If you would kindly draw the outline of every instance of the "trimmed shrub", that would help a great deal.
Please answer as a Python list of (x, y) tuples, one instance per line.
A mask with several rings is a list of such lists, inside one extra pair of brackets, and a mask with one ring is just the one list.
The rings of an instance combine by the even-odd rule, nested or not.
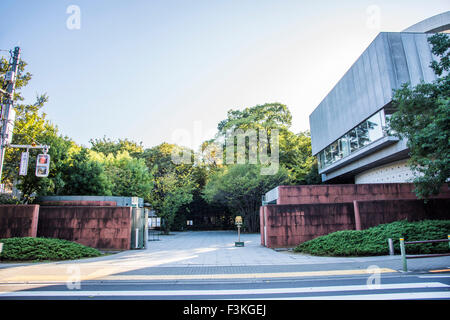
[[(346, 230), (336, 232), (307, 241), (297, 246), (293, 251), (322, 256), (368, 256), (385, 255), (389, 254), (387, 238), (392, 238), (395, 252), (400, 253), (399, 239), (403, 237), (407, 241), (413, 241), (443, 239), (447, 239), (447, 235), (450, 234), (450, 220), (427, 220), (415, 222), (409, 222), (405, 220), (386, 224), (379, 225), (365, 230)], [(406, 254), (416, 254), (445, 253), (450, 252), (448, 242), (441, 243), (417, 244), (406, 245)]]
[(44, 238), (23, 237), (19, 238), (14, 238), (0, 239), (3, 244), (3, 250), (0, 256), (0, 260), (7, 261), (23, 261), (64, 260), (80, 259), (81, 258), (102, 256), (101, 252), (93, 248), (69, 241), (60, 239)]

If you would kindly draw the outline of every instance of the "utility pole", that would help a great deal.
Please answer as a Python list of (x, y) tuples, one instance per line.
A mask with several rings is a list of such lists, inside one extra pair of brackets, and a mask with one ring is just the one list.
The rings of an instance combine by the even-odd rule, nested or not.
[(12, 130), (15, 118), (15, 112), (13, 108), (14, 101), (14, 95), (16, 79), (17, 75), (20, 56), (20, 47), (15, 47), (13, 52), (12, 61), (10, 66), (10, 70), (5, 74), (5, 80), (7, 84), (5, 95), (6, 96), (4, 100), (6, 102), (2, 105), (1, 116), (0, 148), (0, 192), (3, 193), (4, 191), (4, 186), (1, 182), (3, 167), (4, 157), (7, 145), (11, 142), (12, 134)]

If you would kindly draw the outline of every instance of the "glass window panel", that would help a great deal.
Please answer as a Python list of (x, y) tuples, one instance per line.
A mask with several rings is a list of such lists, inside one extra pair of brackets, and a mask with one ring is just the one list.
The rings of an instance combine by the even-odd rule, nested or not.
[(370, 143), (368, 129), (367, 121), (364, 122), (356, 127), (356, 131), (358, 142), (359, 148), (363, 148), (362, 147), (367, 145)]
[(389, 122), (392, 116), (392, 114), (385, 114), (385, 122), (388, 129), (389, 136), (390, 135), (394, 135), (396, 132), (390, 128)]
[(321, 163), (321, 153), (320, 151), (317, 155), (318, 169), (320, 170), (322, 168)]
[(324, 168), (326, 166), (325, 161), (325, 152), (323, 149), (322, 154), (322, 160), (321, 158), (322, 164), (322, 168)]
[(350, 154), (349, 143), (348, 139), (347, 134), (346, 134), (338, 140), (339, 146), (339, 150), (341, 157), (341, 158), (345, 157)]
[(332, 164), (340, 159), (339, 156), (338, 144), (336, 140), (334, 143), (330, 145), (330, 150), (331, 158)]
[(330, 146), (329, 146), (324, 149), (325, 155), (325, 166), (327, 166), (331, 164), (332, 163), (332, 159), (330, 150)]
[(378, 113), (377, 113), (367, 120), (369, 138), (370, 142), (372, 142), (377, 140), (383, 137), (382, 127), (381, 120), (381, 115), (379, 111)]
[(318, 163), (319, 169), (325, 168), (324, 167), (324, 151), (320, 151), (322, 152), (319, 152), (318, 157)]
[(352, 129), (354, 130), (349, 131), (349, 133), (347, 134), (349, 146), (350, 146), (350, 152), (353, 152), (357, 150), (358, 148), (358, 141), (357, 136), (356, 129)]

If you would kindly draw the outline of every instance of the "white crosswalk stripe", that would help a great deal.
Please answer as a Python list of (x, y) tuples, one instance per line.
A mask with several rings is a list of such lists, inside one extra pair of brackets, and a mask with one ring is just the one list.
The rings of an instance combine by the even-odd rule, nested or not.
[(337, 296), (335, 295), (331, 296), (309, 297), (296, 297), (280, 298), (283, 300), (397, 300), (420, 299), (450, 299), (450, 291), (437, 291), (435, 292), (430, 292), (396, 293), (378, 294), (362, 295), (364, 294), (356, 295), (345, 295)]
[[(0, 292), (0, 299), (5, 298), (62, 297), (68, 298), (73, 297), (161, 297), (197, 297), (203, 299), (287, 299), (308, 299), (327, 300), (331, 299), (336, 300), (351, 300), (355, 299), (362, 300), (405, 299), (450, 299), (450, 285), (445, 284), (438, 282), (420, 282), (416, 283), (407, 283), (381, 284), (376, 287), (369, 287), (365, 285), (327, 286), (307, 287), (285, 288), (262, 288), (240, 289), (196, 290), (141, 290), (119, 291), (90, 291), (76, 290), (52, 291), (28, 291)], [(392, 289), (403, 290), (405, 292), (384, 292)]]

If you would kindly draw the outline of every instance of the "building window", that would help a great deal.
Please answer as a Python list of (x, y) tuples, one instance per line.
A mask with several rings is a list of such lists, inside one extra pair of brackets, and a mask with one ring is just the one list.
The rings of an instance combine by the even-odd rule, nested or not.
[(324, 155), (323, 151), (322, 151), (318, 153), (318, 163), (319, 169), (320, 169), (324, 168), (325, 164), (324, 166)]
[(371, 117), (367, 120), (368, 128), (369, 139), (370, 141), (374, 141), (379, 139), (383, 137), (382, 123), (381, 118), (381, 113), (379, 112)]
[(330, 150), (330, 146), (329, 146), (324, 150), (325, 156), (325, 166), (327, 166), (331, 164), (332, 164), (332, 162)]
[(358, 148), (361, 148), (369, 144), (370, 143), (369, 139), (369, 135), (368, 130), (367, 121), (364, 122), (356, 127), (357, 138), (358, 142)]
[(346, 134), (338, 140), (340, 150), (341, 158), (343, 158), (349, 155), (350, 153), (350, 148), (349, 144), (348, 135)]
[(330, 149), (331, 161), (334, 162), (335, 162), (341, 159), (339, 156), (338, 142), (336, 140), (334, 143), (330, 145)]
[(348, 134), (349, 143), (350, 149), (350, 153), (351, 153), (359, 149), (358, 142), (358, 138), (356, 129), (352, 129)]
[(368, 145), (377, 140), (383, 137), (383, 126), (382, 128), (384, 114), (383, 110), (381, 110), (368, 119), (357, 126), (318, 153), (318, 159), (319, 169), (324, 168), (342, 159), (363, 147)]

